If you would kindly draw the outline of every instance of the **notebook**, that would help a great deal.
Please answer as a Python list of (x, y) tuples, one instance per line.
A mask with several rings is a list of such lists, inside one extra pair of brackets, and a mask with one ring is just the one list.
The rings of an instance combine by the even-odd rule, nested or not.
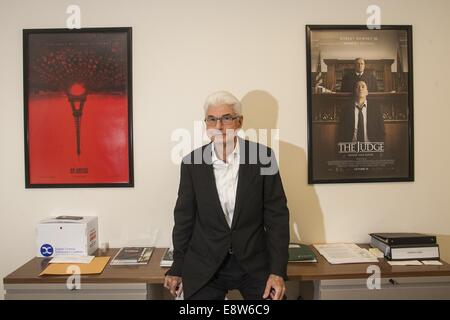
[(317, 262), (316, 256), (309, 246), (295, 243), (291, 243), (288, 248), (289, 254), (289, 262)]

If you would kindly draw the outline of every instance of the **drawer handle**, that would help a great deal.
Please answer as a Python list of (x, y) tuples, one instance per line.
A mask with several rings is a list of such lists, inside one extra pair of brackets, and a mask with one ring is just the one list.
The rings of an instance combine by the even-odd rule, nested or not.
[(399, 284), (396, 280), (392, 279), (389, 279), (389, 282), (393, 285), (399, 285)]

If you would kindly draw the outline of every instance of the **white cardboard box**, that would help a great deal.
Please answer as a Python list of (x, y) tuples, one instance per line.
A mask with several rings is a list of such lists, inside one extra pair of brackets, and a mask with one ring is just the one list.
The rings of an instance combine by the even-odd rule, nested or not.
[(98, 217), (87, 217), (77, 220), (72, 218), (68, 219), (60, 219), (56, 218), (46, 219), (42, 221), (38, 224), (36, 229), (37, 235), (37, 257), (51, 257), (55, 256), (82, 255), (91, 255), (98, 247)]

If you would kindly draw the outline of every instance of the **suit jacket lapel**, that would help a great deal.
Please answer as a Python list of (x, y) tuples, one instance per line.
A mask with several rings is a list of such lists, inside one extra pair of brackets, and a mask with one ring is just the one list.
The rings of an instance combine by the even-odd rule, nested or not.
[(248, 150), (249, 152), (248, 142), (242, 139), (238, 138), (239, 145), (240, 149), (240, 161), (238, 177), (238, 182), (236, 194), (235, 205), (232, 224), (231, 229), (234, 229), (237, 223), (240, 212), (242, 207), (242, 203), (244, 200), (245, 191), (248, 185), (250, 169), (249, 163), (248, 158), (249, 160)]

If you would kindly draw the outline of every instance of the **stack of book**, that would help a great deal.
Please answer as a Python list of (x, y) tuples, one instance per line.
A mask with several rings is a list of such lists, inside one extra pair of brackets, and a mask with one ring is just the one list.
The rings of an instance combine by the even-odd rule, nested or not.
[(435, 236), (417, 233), (371, 233), (371, 246), (379, 249), (388, 260), (421, 260), (438, 259), (440, 258), (438, 245)]
[(155, 247), (122, 247), (114, 257), (110, 263), (110, 265), (143, 265), (148, 263)]

